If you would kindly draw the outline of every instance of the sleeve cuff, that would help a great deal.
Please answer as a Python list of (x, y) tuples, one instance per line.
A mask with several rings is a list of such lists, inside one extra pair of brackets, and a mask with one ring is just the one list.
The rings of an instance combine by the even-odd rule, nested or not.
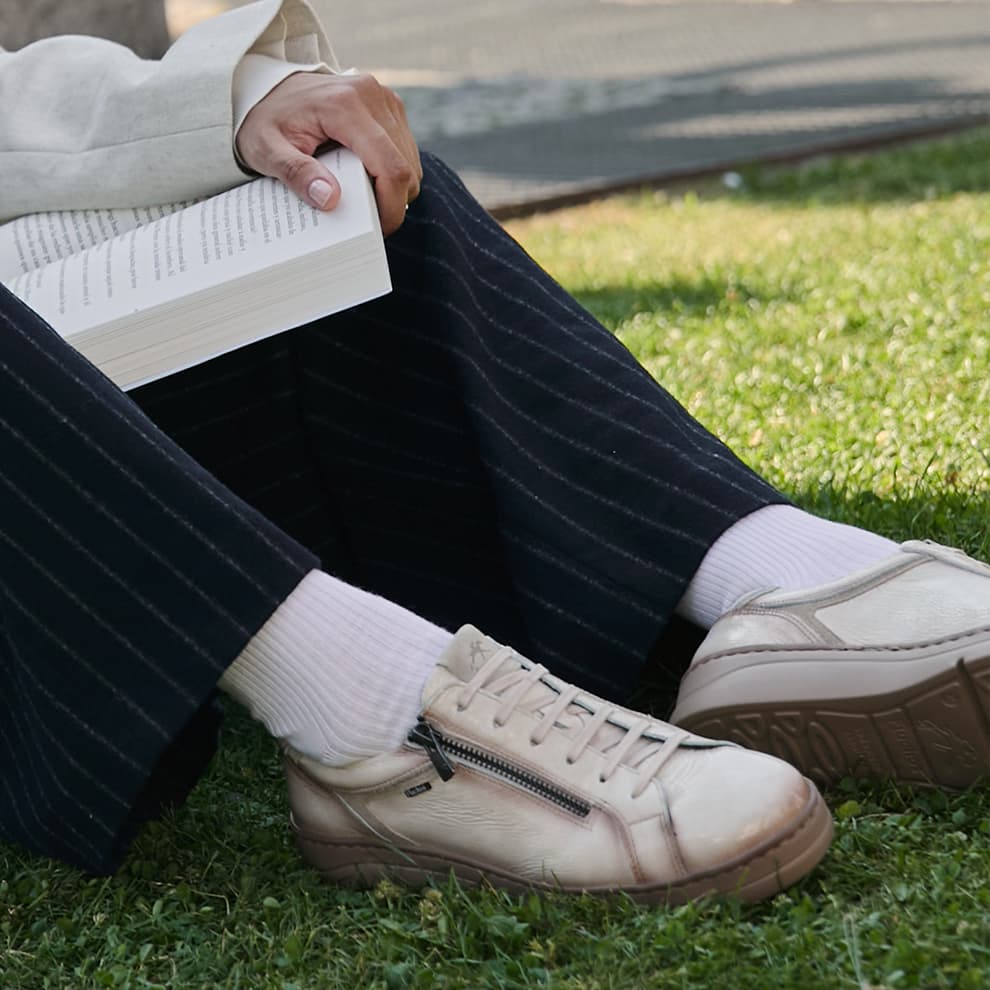
[(234, 72), (232, 84), (234, 134), (236, 148), (236, 134), (250, 110), (287, 77), (297, 72), (320, 72), (332, 74), (336, 71), (323, 62), (303, 64), (266, 55), (249, 53), (242, 58)]

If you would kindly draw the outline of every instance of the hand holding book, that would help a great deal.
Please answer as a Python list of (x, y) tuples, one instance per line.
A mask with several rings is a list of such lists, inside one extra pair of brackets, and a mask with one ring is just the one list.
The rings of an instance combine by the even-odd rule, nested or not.
[(375, 201), (360, 159), (348, 150), (337, 149), (320, 157), (341, 184), (341, 200), (332, 212), (315, 211), (273, 178), (259, 179), (201, 202), (152, 209), (77, 211), (24, 216), (0, 228), (0, 280), (50, 322), (68, 340), (125, 389), (150, 381), (240, 346), (386, 293), (390, 286)]
[(354, 150), (373, 179), (382, 228), (386, 236), (400, 227), (406, 206), (418, 195), (422, 172), (417, 145), (409, 129), (403, 104), (398, 95), (369, 75), (345, 73), (334, 75), (302, 71), (287, 77), (247, 114), (237, 133), (237, 150), (244, 164), (260, 174), (276, 177), (317, 209), (333, 209), (340, 192), (334, 174), (312, 155), (329, 140)]

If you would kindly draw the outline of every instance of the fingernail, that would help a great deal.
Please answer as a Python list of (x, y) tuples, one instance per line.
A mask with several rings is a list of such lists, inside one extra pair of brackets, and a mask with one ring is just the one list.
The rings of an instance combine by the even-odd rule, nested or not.
[(308, 187), (308, 195), (311, 201), (316, 207), (321, 209), (325, 207), (329, 201), (333, 192), (333, 188), (329, 182), (321, 178), (312, 181)]

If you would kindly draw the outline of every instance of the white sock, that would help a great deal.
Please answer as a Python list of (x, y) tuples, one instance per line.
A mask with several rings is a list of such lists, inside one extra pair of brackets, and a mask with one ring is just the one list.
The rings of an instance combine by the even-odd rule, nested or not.
[(679, 615), (708, 629), (741, 598), (758, 591), (771, 589), (798, 590), (827, 583), (869, 566), (897, 552), (898, 544), (869, 531), (823, 519), (788, 505), (770, 505), (747, 515), (728, 529), (710, 548), (677, 608)]
[(344, 583), (320, 570), (308, 573), (220, 678), (219, 686), (248, 709), (275, 736), (306, 755), (335, 767), (397, 748), (414, 725), (421, 706), (421, 691), (453, 635), (394, 603)]

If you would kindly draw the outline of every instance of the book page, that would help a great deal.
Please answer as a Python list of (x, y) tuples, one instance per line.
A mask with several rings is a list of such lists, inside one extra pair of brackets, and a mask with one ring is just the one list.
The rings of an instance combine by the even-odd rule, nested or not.
[(272, 265), (360, 235), (375, 227), (366, 190), (367, 178), (359, 158), (342, 148), (320, 156), (339, 180), (342, 191), (340, 205), (329, 213), (317, 212), (275, 179), (258, 179), (98, 243), (81, 252), (67, 253), (42, 267), (27, 270), (9, 282), (7, 287), (66, 336), (185, 296), (264, 269)]
[(151, 207), (48, 212), (23, 216), (0, 227), (0, 282), (10, 282), (16, 277), (57, 262), (70, 255), (149, 223), (189, 206), (190, 202)]

